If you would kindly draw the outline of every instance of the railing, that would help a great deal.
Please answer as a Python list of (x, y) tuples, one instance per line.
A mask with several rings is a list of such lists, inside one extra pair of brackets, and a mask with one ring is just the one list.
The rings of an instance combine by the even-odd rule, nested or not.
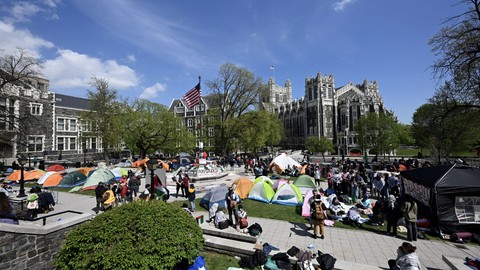
[(34, 221), (43, 220), (43, 226), (47, 225), (46, 224), (46, 219), (50, 217), (59, 215), (67, 213), (82, 214), (84, 213), (82, 212), (71, 210), (65, 210), (67, 211), (63, 211), (56, 213), (47, 215), (40, 217), (34, 218), (30, 218), (28, 219), (24, 217), (20, 217), (18, 218), (19, 220), (30, 221)]

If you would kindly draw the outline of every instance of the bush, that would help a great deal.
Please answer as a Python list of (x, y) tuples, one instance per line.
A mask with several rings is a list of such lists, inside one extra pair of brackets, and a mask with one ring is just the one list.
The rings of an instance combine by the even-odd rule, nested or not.
[(148, 202), (141, 201), (120, 206), (97, 216), (91, 221), (81, 225), (69, 233), (58, 255), (55, 263), (56, 269), (174, 269), (182, 261), (191, 264), (203, 249), (203, 234), (196, 222), (187, 212), (177, 206), (156, 200)]

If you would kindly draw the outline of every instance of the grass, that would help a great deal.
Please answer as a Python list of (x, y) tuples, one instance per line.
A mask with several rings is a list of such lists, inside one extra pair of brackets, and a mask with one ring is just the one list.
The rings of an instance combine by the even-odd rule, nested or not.
[(238, 261), (233, 257), (228, 255), (215, 253), (215, 252), (204, 251), (200, 254), (205, 258), (206, 269), (227, 269), (230, 267), (239, 267)]

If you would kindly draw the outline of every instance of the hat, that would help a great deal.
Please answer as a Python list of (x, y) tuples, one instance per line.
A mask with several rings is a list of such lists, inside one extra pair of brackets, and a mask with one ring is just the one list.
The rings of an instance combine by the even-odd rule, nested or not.
[(261, 250), (263, 250), (263, 243), (261, 242), (256, 242), (255, 247), (254, 245), (254, 249)]

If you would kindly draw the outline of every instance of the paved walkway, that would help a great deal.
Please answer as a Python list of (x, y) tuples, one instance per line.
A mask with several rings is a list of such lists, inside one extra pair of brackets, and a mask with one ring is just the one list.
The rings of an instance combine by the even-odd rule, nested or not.
[[(364, 230), (352, 230), (333, 227), (325, 227), (325, 239), (315, 239), (311, 237), (311, 231), (306, 230), (306, 224), (298, 224), (277, 220), (249, 217), (249, 223), (259, 222), (263, 229), (263, 233), (258, 239), (286, 251), (293, 245), (305, 250), (311, 243), (318, 250), (328, 253), (341, 260), (376, 266), (388, 269), (387, 259), (395, 258), (397, 248), (404, 240)], [(468, 257), (475, 258), (480, 257), (480, 246), (476, 244), (463, 245), (447, 241), (433, 240), (419, 240), (413, 243), (416, 247), (421, 261), (425, 269), (450, 269), (442, 259), (442, 255), (447, 255), (451, 257), (463, 258)], [(57, 196), (58, 202), (54, 212), (66, 210), (75, 210), (94, 215), (95, 197), (61, 192)], [(244, 174), (239, 170), (219, 180), (204, 181), (195, 183), (198, 190), (205, 190), (217, 185), (227, 184)], [(169, 179), (168, 185), (173, 194), (175, 193), (175, 188)], [(208, 215), (207, 211), (196, 211), (195, 215)], [(198, 197), (202, 197), (205, 192), (200, 192)], [(177, 200), (174, 195), (170, 200)], [(250, 173), (249, 177), (254, 178)]]

